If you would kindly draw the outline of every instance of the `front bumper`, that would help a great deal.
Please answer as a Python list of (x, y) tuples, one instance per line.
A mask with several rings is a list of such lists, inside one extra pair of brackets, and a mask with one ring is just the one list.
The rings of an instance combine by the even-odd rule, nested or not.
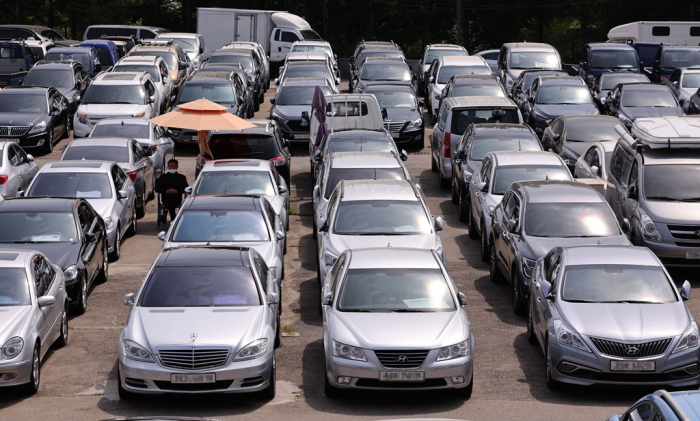
[(390, 133), (396, 145), (403, 144), (419, 144), (424, 145), (424, 128), (419, 128), (421, 129), (410, 131), (405, 131), (401, 133)]
[(31, 369), (32, 365), (31, 356), (31, 352), (27, 353), (25, 348), (20, 355), (9, 361), (0, 361), (0, 387), (8, 387), (22, 385), (28, 383), (31, 378)]
[[(119, 360), (119, 373), (122, 388), (130, 392), (142, 394), (161, 394), (166, 393), (189, 394), (222, 393), (243, 393), (256, 392), (264, 389), (270, 385), (273, 362), (273, 351), (262, 357), (248, 361), (234, 362), (228, 362), (225, 366), (214, 369), (191, 371), (166, 368), (157, 363), (148, 363), (131, 360), (124, 357), (120, 351)], [(171, 383), (171, 374), (200, 374), (198, 373), (215, 374), (215, 383), (197, 383), (191, 384)]]
[(92, 129), (88, 123), (81, 123), (76, 113), (73, 120), (73, 134), (74, 138), (81, 137), (87, 137), (91, 133)]
[(14, 139), (19, 141), (17, 142), (23, 149), (28, 148), (44, 147), (46, 142), (48, 141), (49, 135), (47, 131), (36, 133), (30, 134), (26, 134), (22, 136), (3, 136), (0, 141), (7, 142), (10, 138), (14, 143)]

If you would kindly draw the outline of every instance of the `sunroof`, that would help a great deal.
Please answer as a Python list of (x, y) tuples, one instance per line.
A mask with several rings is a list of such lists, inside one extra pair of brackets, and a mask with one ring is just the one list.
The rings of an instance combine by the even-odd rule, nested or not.
[(51, 168), (99, 168), (104, 164), (100, 162), (95, 162), (66, 161), (62, 162), (58, 162), (51, 165)]
[(18, 257), (18, 253), (0, 253), (0, 261), (13, 261)]
[(257, 167), (261, 164), (260, 163), (259, 161), (220, 161), (214, 163), (214, 166), (240, 166)]
[(127, 73), (121, 72), (117, 72), (119, 73), (111, 73), (104, 76), (103, 75), (103, 80), (107, 79), (110, 80), (133, 80), (135, 77), (135, 75)]

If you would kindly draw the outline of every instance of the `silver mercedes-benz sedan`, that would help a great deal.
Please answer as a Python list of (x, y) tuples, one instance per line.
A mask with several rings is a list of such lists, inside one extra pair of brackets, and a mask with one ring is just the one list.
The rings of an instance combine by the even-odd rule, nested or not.
[(683, 301), (690, 299), (690, 283), (686, 280), (679, 294), (673, 281), (657, 257), (646, 247), (591, 245), (568, 248), (557, 247), (537, 261), (530, 288), (528, 311), (528, 340), (534, 344), (539, 344), (545, 355), (545, 376), (548, 388), (555, 388), (560, 382), (582, 385), (603, 384), (626, 385), (665, 385), (675, 387), (697, 386), (700, 382), (700, 365), (698, 325)]
[(329, 274), (333, 288), (323, 299), (325, 369), (325, 395), (329, 397), (337, 396), (339, 389), (414, 390), (453, 389), (458, 397), (467, 399), (472, 395), (474, 339), (465, 310), (466, 300), (451, 280), (436, 251), (393, 247), (344, 251)]
[(38, 167), (34, 161), (34, 157), (26, 152), (18, 145), (14, 143), (0, 141), (0, 195), (7, 197), (14, 197), (26, 191), (27, 187), (38, 171)]
[(0, 387), (20, 386), (29, 394), (36, 393), (40, 385), (41, 373), (41, 361), (53, 343), (60, 347), (66, 345), (68, 338), (68, 302), (62, 269), (54, 265), (42, 254), (36, 251), (5, 249), (0, 249), (0, 347)]
[(165, 248), (157, 257), (137, 294), (126, 294), (124, 304), (132, 306), (127, 323), (120, 336), (118, 348), (118, 393), (123, 400), (138, 394), (180, 393), (184, 394), (261, 392), (262, 397), (272, 399), (275, 395), (275, 349), (279, 344), (279, 290), (264, 260), (254, 249), (245, 247), (201, 247)]

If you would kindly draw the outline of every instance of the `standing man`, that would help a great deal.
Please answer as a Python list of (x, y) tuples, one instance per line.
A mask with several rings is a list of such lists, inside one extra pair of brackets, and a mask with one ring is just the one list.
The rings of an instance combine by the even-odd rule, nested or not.
[[(170, 159), (167, 165), (168, 170), (157, 179), (156, 184), (156, 192), (161, 194), (161, 201), (164, 206), (169, 212), (171, 221), (175, 219), (176, 215), (176, 209), (182, 204), (182, 196), (185, 190), (188, 186), (186, 176), (178, 173), (178, 161), (175, 159)], [(162, 222), (166, 222), (166, 217), (163, 217)], [(157, 217), (161, 218), (161, 214)]]

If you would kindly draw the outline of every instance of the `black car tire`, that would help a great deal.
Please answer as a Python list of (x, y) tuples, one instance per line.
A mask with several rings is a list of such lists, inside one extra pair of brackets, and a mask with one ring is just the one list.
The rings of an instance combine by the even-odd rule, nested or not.
[(439, 180), (440, 188), (444, 190), (450, 188), (451, 182), (451, 180), (444, 177), (443, 178), (442, 171), (439, 171)]
[(436, 162), (432, 156), (432, 150), (431, 153), (431, 171), (434, 172), (438, 172), (439, 170), (439, 169)]
[[(135, 216), (134, 221), (137, 217), (139, 219), (144, 217), (146, 213), (146, 186), (144, 182), (142, 193), (140, 199), (141, 205), (137, 207), (136, 208)], [(132, 235), (136, 234), (135, 233), (135, 228), (131, 234)]]
[(496, 259), (495, 243), (492, 239), (490, 250), (490, 266), (489, 264), (490, 273), (489, 273), (491, 281), (496, 284), (499, 284), (503, 282), (503, 276), (498, 266)]
[(516, 315), (521, 316), (525, 314), (525, 302), (522, 296), (517, 274), (516, 268), (513, 266), (511, 278), (512, 286), (512, 302), (513, 310)]
[(275, 337), (274, 342), (274, 348), (276, 349), (280, 347), (281, 343), (281, 337), (280, 318), (278, 314), (277, 321), (277, 325)]
[(259, 392), (260, 393), (260, 397), (267, 400), (273, 400), (276, 394), (276, 361), (274, 352), (273, 350), (272, 369), (271, 367), (270, 383), (268, 387)]
[(67, 302), (64, 306), (64, 310), (61, 317), (60, 337), (56, 340), (55, 344), (57, 348), (62, 348), (66, 346), (68, 341), (69, 332), (68, 325), (68, 307)]
[(472, 207), (471, 202), (467, 202), (463, 197), (460, 201), (459, 210), (459, 214), (460, 220), (464, 222), (468, 222), (469, 226), (468, 228), (469, 234), (469, 239), (475, 239), (479, 238), (479, 234), (476, 228), (476, 225), (472, 213)]
[(133, 400), (139, 396), (135, 394), (126, 390), (122, 387), (121, 376), (120, 378), (120, 373), (118, 373), (118, 395), (120, 399), (126, 401)]
[(105, 234), (105, 238), (103, 241), (103, 258), (102, 267), (98, 276), (98, 283), (103, 283), (107, 282), (108, 278), (109, 267), (108, 262), (108, 249), (106, 237), (106, 232)]
[(38, 342), (34, 348), (32, 359), (32, 364), (30, 380), (24, 387), (24, 392), (30, 395), (33, 395), (37, 393), (40, 385), (41, 375), (41, 369), (40, 350)]
[(48, 154), (53, 152), (54, 144), (54, 134), (53, 127), (49, 125), (48, 132), (48, 139), (46, 139), (46, 143), (44, 145), (44, 151), (47, 155)]
[(254, 99), (254, 110), (255, 112), (259, 111), (260, 107), (259, 98), (256, 96)]
[(70, 116), (67, 118), (66, 127), (66, 137), (69, 137), (70, 133), (73, 129), (73, 117), (75, 116)]
[(473, 390), (473, 373), (469, 384), (467, 387), (458, 389), (453, 389), (453, 393), (455, 397), (456, 398), (464, 400), (468, 400), (471, 398)]
[(120, 256), (121, 238), (121, 230), (120, 226), (117, 226), (117, 230), (115, 234), (115, 241), (114, 248), (113, 252), (109, 256), (111, 261), (115, 261), (119, 260)]
[(451, 194), (452, 192), (451, 202), (456, 205), (459, 204), (460, 199), (459, 197), (459, 193), (455, 186), (454, 174), (453, 172), (453, 177), (451, 181)]
[(527, 327), (527, 336), (528, 342), (532, 344), (536, 344), (537, 343), (537, 339), (534, 331), (534, 327), (532, 317), (532, 309), (530, 305), (528, 305), (528, 309), (527, 314), (528, 314)]
[(86, 274), (83, 274), (80, 284), (80, 290), (78, 295), (78, 299), (74, 305), (73, 309), (75, 314), (80, 315), (85, 314), (87, 306), (88, 296), (88, 288), (87, 283)]
[(561, 384), (561, 383), (557, 381), (552, 378), (551, 373), (554, 368), (552, 367), (550, 347), (549, 346), (549, 339), (548, 336), (545, 340), (545, 348), (544, 346), (545, 354), (545, 380), (547, 388), (551, 390), (559, 389)]
[(488, 241), (487, 243), (488, 238), (486, 235), (485, 227), (482, 222), (481, 229), (481, 236), (480, 255), (482, 262), (489, 262), (491, 256)]

